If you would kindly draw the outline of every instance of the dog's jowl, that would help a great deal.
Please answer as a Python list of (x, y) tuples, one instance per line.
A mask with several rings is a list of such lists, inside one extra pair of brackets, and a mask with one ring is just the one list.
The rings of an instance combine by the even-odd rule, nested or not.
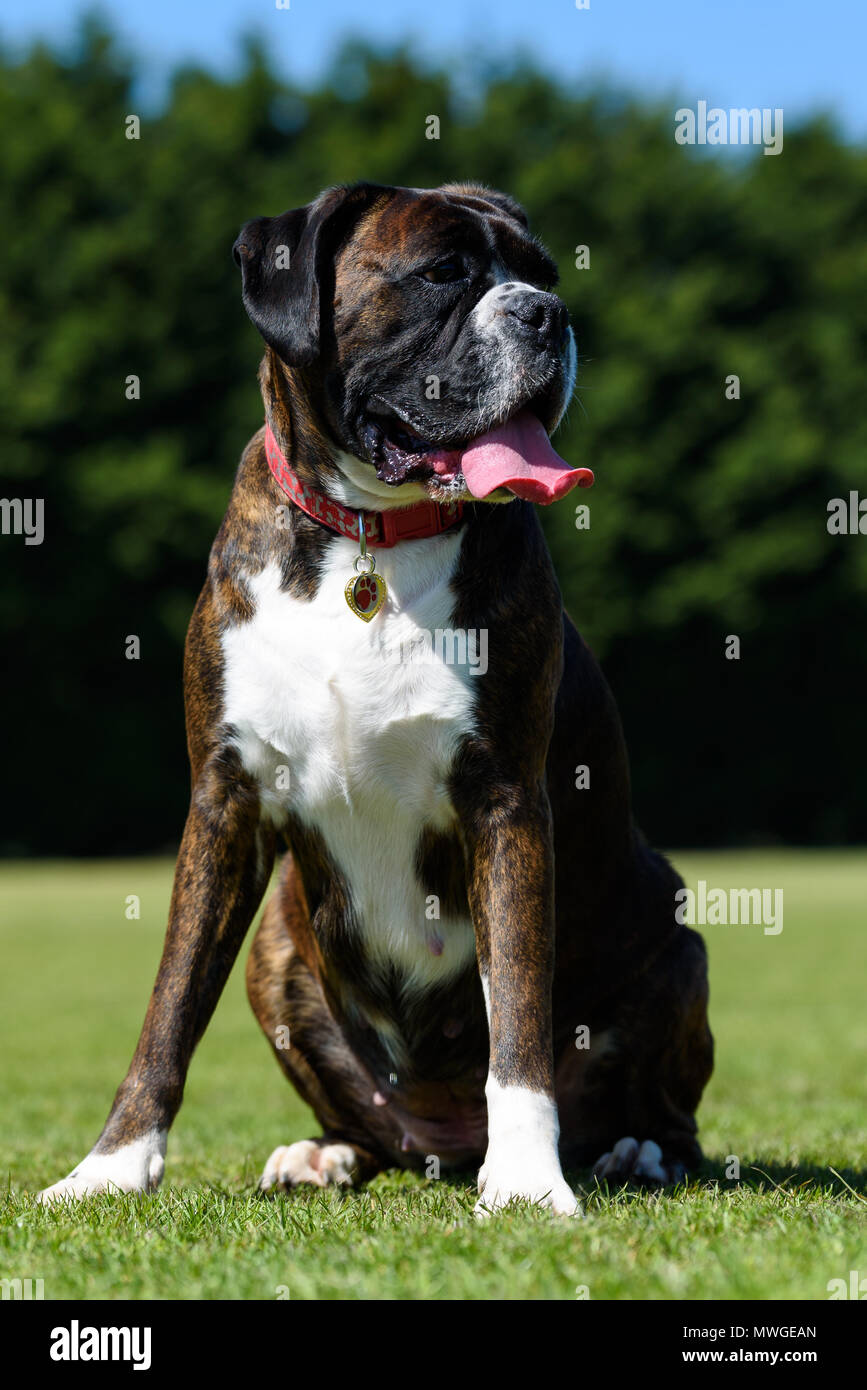
[[(571, 1214), (577, 1204), (560, 1166), (594, 1163), (602, 1176), (669, 1182), (700, 1158), (694, 1113), (712, 1068), (704, 943), (675, 917), (679, 876), (645, 844), (631, 819), (627, 759), (612, 694), (564, 609), (535, 510), (593, 478), (560, 460), (549, 441), (574, 391), (576, 352), (564, 304), (551, 290), (557, 271), (509, 196), (466, 185), (427, 191), (364, 185), (328, 190), (308, 207), (246, 224), (235, 245), (245, 308), (267, 345), (260, 375), (267, 422), (246, 448), (186, 641), (185, 686), (193, 791), (177, 867), (165, 949), (139, 1043), (96, 1148), (42, 1199), (147, 1188), (161, 1181), (167, 1133), (181, 1102), (187, 1069), (265, 890), (277, 852), (286, 849), (277, 890), (266, 906), (247, 966), (249, 1000), (279, 1063), (319, 1119), (322, 1135), (278, 1148), (265, 1163), (263, 1189), (358, 1181), (381, 1167), (479, 1166), (479, 1213), (523, 1197)], [(575, 767), (590, 768), (589, 785), (576, 787)]]

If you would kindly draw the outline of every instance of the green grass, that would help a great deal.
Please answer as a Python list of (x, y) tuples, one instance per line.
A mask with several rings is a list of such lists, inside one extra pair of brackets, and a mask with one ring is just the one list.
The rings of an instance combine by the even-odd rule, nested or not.
[[(44, 1278), (46, 1298), (275, 1298), (281, 1285), (293, 1299), (573, 1298), (582, 1284), (593, 1299), (826, 1299), (826, 1283), (855, 1269), (867, 1276), (867, 1119), (864, 1102), (867, 1013), (864, 1006), (867, 856), (863, 853), (676, 854), (688, 884), (704, 877), (711, 886), (782, 887), (785, 891), (785, 929), (775, 937), (754, 926), (704, 927), (711, 958), (711, 1021), (717, 1041), (717, 1068), (698, 1116), (708, 1162), (687, 1187), (658, 1193), (598, 1190), (586, 1171), (570, 1175), (584, 1195), (585, 1220), (565, 1222), (524, 1207), (480, 1225), (472, 1219), (472, 1174), (433, 1181), (391, 1172), (357, 1193), (299, 1192), (268, 1201), (255, 1193), (255, 1179), (273, 1146), (316, 1133), (310, 1117), (279, 1073), (246, 1003), (239, 964), (191, 1069), (185, 1103), (170, 1139), (166, 1184), (157, 1195), (94, 1199), (76, 1208), (42, 1211), (31, 1195), (67, 1172), (91, 1147), (132, 1052), (159, 956), (171, 879), (168, 861), (7, 865), (0, 870), (2, 978), (0, 1174), (6, 1178), (0, 1230), (0, 1276)], [(126, 920), (124, 906), (129, 894), (141, 897), (141, 920)], [(729, 1154), (741, 1160), (741, 1182), (724, 1177)]]

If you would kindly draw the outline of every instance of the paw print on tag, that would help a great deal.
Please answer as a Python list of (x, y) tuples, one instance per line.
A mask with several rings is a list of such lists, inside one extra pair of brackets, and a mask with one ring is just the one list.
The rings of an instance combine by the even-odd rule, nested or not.
[(346, 585), (345, 594), (348, 605), (354, 614), (366, 622), (371, 620), (382, 606), (386, 597), (386, 585), (382, 577), (370, 571), (352, 579)]
[(358, 607), (364, 612), (375, 603), (378, 596), (378, 587), (375, 579), (363, 575), (354, 586), (353, 596)]

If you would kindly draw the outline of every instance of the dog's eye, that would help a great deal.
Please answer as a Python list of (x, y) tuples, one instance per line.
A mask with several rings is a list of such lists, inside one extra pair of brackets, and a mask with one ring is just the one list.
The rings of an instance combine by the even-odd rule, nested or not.
[(421, 278), (430, 283), (437, 284), (453, 283), (464, 278), (466, 273), (463, 261), (455, 258), (440, 262), (417, 273)]

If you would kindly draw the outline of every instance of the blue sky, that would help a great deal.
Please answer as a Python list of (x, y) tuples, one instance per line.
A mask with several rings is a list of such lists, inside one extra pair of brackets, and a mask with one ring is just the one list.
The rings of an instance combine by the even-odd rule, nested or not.
[[(145, 59), (151, 90), (158, 91), (165, 74), (177, 61), (193, 59), (222, 72), (231, 71), (242, 31), (263, 33), (278, 69), (301, 81), (315, 79), (326, 65), (340, 36), (350, 32), (377, 40), (413, 36), (424, 54), (449, 56), (471, 52), (506, 54), (520, 47), (537, 55), (548, 69), (575, 84), (601, 74), (646, 95), (672, 95), (679, 105), (694, 105), (699, 98), (717, 106), (782, 107), (788, 123), (817, 108), (832, 110), (847, 137), (867, 141), (867, 0), (590, 0), (590, 10), (577, 10), (575, 0), (339, 0), (290, 0), (290, 9), (277, 10), (277, 0), (107, 0), (98, 8)], [(13, 7), (14, 0), (6, 0), (0, 23), (2, 41), (17, 45), (35, 35), (60, 43), (72, 33), (79, 8), (68, 0), (39, 0), (39, 5)]]

